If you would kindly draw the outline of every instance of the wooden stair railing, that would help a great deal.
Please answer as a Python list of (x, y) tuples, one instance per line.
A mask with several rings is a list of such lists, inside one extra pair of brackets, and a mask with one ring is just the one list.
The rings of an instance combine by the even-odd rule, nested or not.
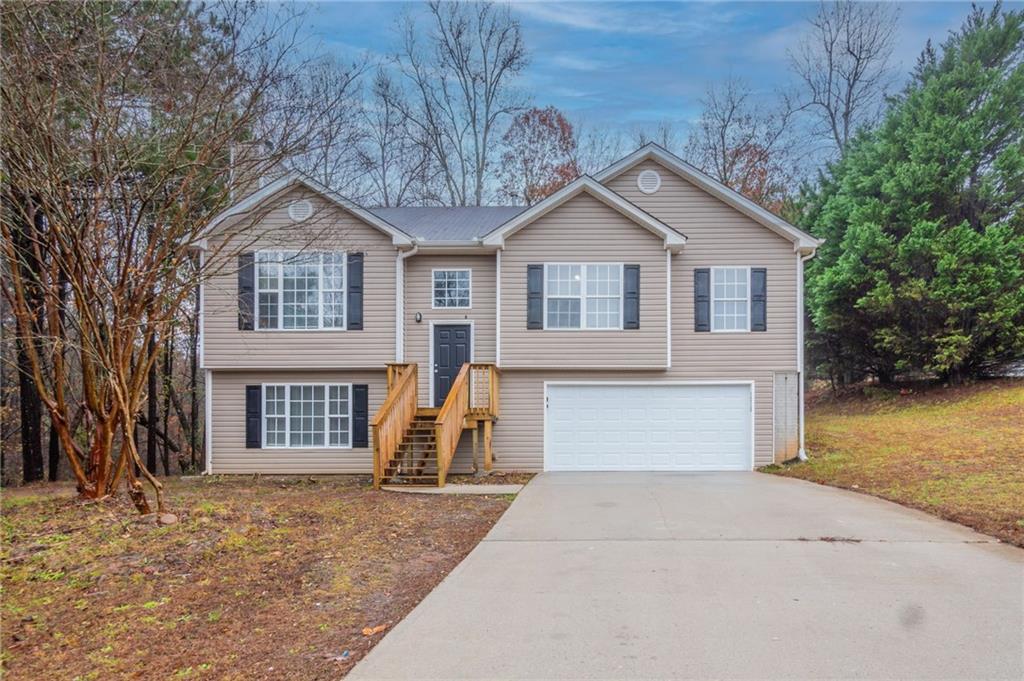
[(417, 364), (388, 364), (388, 395), (372, 421), (374, 452), (374, 488), (380, 487), (385, 470), (401, 444), (406, 432), (416, 415), (418, 404), (418, 391)]
[(485, 430), (486, 469), (490, 468), (491, 449), (490, 445), (492, 423), (498, 416), (498, 370), (494, 364), (468, 363), (462, 366), (435, 421), (435, 440), (437, 452), (438, 486), (443, 486), (462, 433), (468, 420), (484, 421)]

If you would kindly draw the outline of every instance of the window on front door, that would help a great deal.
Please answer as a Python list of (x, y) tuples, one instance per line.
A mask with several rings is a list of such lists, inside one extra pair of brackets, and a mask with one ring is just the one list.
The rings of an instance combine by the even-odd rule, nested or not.
[(432, 307), (436, 309), (445, 308), (471, 308), (471, 269), (455, 269), (453, 270), (433, 270), (433, 300)]

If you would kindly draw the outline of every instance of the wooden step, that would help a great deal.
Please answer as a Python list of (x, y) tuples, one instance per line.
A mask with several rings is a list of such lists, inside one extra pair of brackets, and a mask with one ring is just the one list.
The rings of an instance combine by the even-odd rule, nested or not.
[(418, 407), (416, 413), (416, 418), (426, 417), (433, 418), (437, 416), (440, 411), (440, 407)]

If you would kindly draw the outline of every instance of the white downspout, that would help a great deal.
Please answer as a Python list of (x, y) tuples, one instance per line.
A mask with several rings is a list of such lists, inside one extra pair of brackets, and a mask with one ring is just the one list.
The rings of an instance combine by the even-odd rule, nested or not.
[(805, 315), (804, 294), (804, 263), (814, 256), (814, 251), (806, 255), (801, 255), (798, 250), (797, 257), (797, 279), (798, 289), (797, 332), (798, 338), (797, 357), (798, 379), (799, 425), (799, 441), (798, 458), (802, 461), (807, 461), (805, 446), (805, 349), (804, 326)]
[(400, 363), (404, 362), (404, 279), (405, 259), (415, 255), (419, 249), (418, 244), (414, 244), (413, 248), (407, 251), (399, 251), (396, 258), (396, 309), (395, 362)]

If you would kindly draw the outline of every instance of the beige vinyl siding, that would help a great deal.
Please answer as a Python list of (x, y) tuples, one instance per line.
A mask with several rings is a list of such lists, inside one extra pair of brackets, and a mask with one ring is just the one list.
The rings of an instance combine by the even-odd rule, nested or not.
[[(686, 234), (688, 239), (681, 253), (673, 258), (672, 289), (672, 374), (678, 377), (705, 378), (718, 376), (725, 369), (752, 372), (770, 372), (797, 369), (797, 256), (792, 243), (691, 184), (656, 162), (646, 160), (610, 181), (610, 187), (658, 218)], [(767, 331), (754, 333), (698, 333), (694, 331), (693, 273), (696, 268), (717, 266), (767, 267)], [(636, 188), (636, 175), (649, 167), (662, 175), (661, 189), (653, 195), (645, 195)]]
[[(360, 368), (381, 367), (395, 357), (395, 280), (396, 252), (390, 237), (341, 208), (301, 189), (293, 189), (275, 203), (257, 224), (233, 237), (226, 247), (220, 247), (220, 236), (209, 239), (211, 252), (219, 252), (225, 263), (206, 285), (204, 293), (203, 363), (206, 368)], [(264, 330), (238, 331), (237, 280), (237, 254), (242, 251), (304, 249), (313, 250), (339, 250), (364, 253), (364, 330)], [(314, 203), (314, 215), (302, 223), (295, 223), (287, 216), (287, 207), (294, 199), (306, 197)]]
[[(513, 322), (505, 308), (511, 286), (505, 284), (508, 253), (502, 255), (503, 282), (502, 357), (502, 416), (494, 430), (494, 451), (499, 469), (541, 470), (543, 466), (543, 381), (599, 380), (616, 381), (752, 380), (755, 384), (754, 415), (755, 466), (775, 461), (773, 391), (775, 372), (796, 370), (797, 352), (797, 265), (792, 243), (701, 190), (654, 161), (644, 161), (611, 180), (607, 186), (689, 237), (681, 253), (672, 257), (672, 367), (663, 371), (523, 371), (514, 369), (506, 359), (509, 335), (525, 335), (509, 328), (513, 325), (525, 327), (525, 296)], [(767, 331), (754, 333), (698, 333), (694, 331), (693, 269), (718, 266), (767, 267)], [(651, 196), (641, 193), (636, 186), (637, 173), (648, 168), (658, 171), (663, 179), (660, 190)], [(640, 309), (651, 310), (643, 294)], [(785, 450), (780, 450), (777, 459), (786, 458)], [(508, 241), (514, 249), (516, 236)], [(525, 290), (525, 280), (517, 283)]]
[[(428, 405), (431, 370), (429, 363), (431, 336), (430, 322), (441, 323), (472, 322), (474, 359), (480, 362), (493, 362), (495, 358), (496, 307), (495, 302), (495, 255), (464, 255), (460, 254), (442, 255), (416, 255), (405, 261), (405, 361), (419, 364), (419, 404)], [(471, 309), (432, 309), (432, 272), (436, 269), (471, 269)], [(422, 314), (422, 321), (418, 323), (414, 320), (416, 313)]]
[[(501, 417), (493, 431), (493, 449), (496, 460), (495, 467), (500, 470), (542, 470), (544, 461), (544, 381), (665, 382), (708, 379), (686, 377), (679, 372), (602, 371), (598, 374), (582, 371), (556, 371), (508, 370), (503, 372), (501, 387)], [(725, 381), (754, 381), (754, 434), (755, 466), (765, 465), (773, 462), (773, 373), (768, 371), (729, 370), (722, 368), (713, 379)]]
[(281, 448), (249, 449), (245, 448), (245, 386), (267, 383), (338, 383), (367, 384), (370, 421), (386, 397), (386, 372), (382, 369), (377, 371), (213, 371), (212, 447), (212, 473), (217, 474), (252, 473), (277, 474), (372, 474), (372, 428), (370, 428), (370, 447), (343, 449), (338, 448), (292, 449)]
[[(667, 360), (666, 295), (666, 257), (662, 239), (588, 194), (584, 193), (569, 200), (508, 238), (501, 256), (501, 342), (500, 365), (507, 368), (614, 367), (664, 368)], [(640, 265), (640, 328), (635, 330), (530, 330), (526, 329), (527, 287), (527, 265), (547, 263), (616, 263)]]

